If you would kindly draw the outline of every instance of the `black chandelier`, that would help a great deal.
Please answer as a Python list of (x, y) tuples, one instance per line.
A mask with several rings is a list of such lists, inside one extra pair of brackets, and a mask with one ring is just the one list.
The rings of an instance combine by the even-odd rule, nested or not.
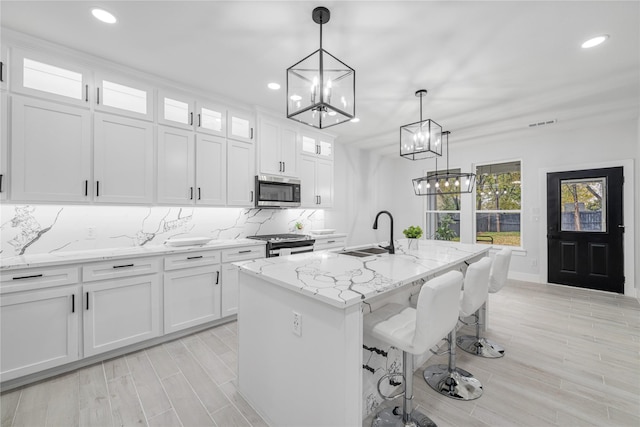
[(422, 99), (427, 93), (427, 89), (421, 89), (415, 92), (415, 96), (420, 98), (420, 121), (402, 126), (400, 128), (400, 155), (405, 158), (412, 160), (418, 160), (442, 155), (442, 145), (441, 141), (442, 135), (442, 127), (437, 123), (430, 119), (423, 120), (422, 115)]
[(449, 151), (448, 147), (449, 131), (443, 131), (442, 136), (447, 147), (446, 152), (446, 157), (447, 165), (446, 170), (438, 171), (437, 158), (435, 172), (426, 174), (426, 176), (413, 179), (413, 184), (415, 195), (435, 195), (472, 193), (475, 182), (476, 175), (474, 173), (454, 172), (449, 169)]
[(312, 14), (313, 21), (320, 25), (320, 48), (294, 65), (287, 69), (287, 117), (302, 123), (321, 129), (336, 125), (355, 118), (355, 70), (350, 67), (322, 48), (322, 26), (330, 20), (330, 11), (324, 7), (316, 7)]

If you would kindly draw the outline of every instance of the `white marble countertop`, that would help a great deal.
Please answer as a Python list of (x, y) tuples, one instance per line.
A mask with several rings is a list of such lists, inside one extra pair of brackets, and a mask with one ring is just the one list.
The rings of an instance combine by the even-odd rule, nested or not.
[(0, 258), (0, 271), (6, 271), (26, 268), (47, 267), (78, 263), (101, 261), (135, 257), (152, 256), (160, 256), (164, 255), (197, 251), (226, 249), (244, 246), (264, 246), (267, 242), (251, 239), (242, 238), (240, 239), (213, 240), (204, 245), (181, 246), (155, 245), (148, 245), (135, 247), (102, 249), (75, 251), (64, 251), (40, 254), (15, 256)]
[(309, 236), (316, 240), (321, 239), (327, 239), (336, 238), (347, 237), (347, 233), (338, 233), (324, 234), (320, 234), (308, 233)]
[(428, 240), (418, 240), (419, 245), (418, 249), (408, 249), (408, 239), (395, 240), (395, 255), (385, 254), (367, 256), (361, 258), (328, 251), (315, 252), (241, 262), (236, 264), (246, 273), (259, 275), (267, 281), (294, 291), (298, 291), (309, 296), (337, 307), (344, 308), (427, 276), (435, 274), (474, 257), (488, 252), (492, 246)]

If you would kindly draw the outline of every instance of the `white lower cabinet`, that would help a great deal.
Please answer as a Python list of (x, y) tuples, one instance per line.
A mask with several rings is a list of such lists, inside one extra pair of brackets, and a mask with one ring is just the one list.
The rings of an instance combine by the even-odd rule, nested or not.
[(160, 280), (157, 274), (101, 281), (84, 285), (82, 302), (83, 306), (83, 330), (84, 356), (87, 357), (159, 336), (161, 332), (160, 291)]
[(164, 273), (164, 333), (169, 333), (219, 319), (221, 315), (220, 310), (221, 288), (220, 284), (221, 278), (219, 263), (211, 266), (191, 268)]
[(78, 337), (80, 302), (80, 286), (64, 286), (38, 290), (3, 294), (0, 298), (0, 335), (1, 339), (0, 352), (0, 381), (5, 381), (78, 360), (79, 356), (79, 342)]
[(326, 250), (333, 249), (344, 249), (346, 245), (346, 237), (321, 237), (315, 236), (314, 251)]
[(238, 268), (232, 264), (234, 262), (262, 258), (266, 257), (266, 251), (264, 246), (255, 246), (251, 247), (246, 247), (222, 250), (222, 298), (221, 315), (224, 317), (237, 314), (238, 310), (238, 295), (239, 289)]

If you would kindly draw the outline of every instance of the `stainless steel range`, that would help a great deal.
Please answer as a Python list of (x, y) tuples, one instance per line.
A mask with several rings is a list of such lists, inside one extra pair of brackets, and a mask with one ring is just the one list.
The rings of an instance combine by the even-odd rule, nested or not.
[(280, 256), (281, 249), (289, 249), (292, 254), (307, 252), (312, 252), (315, 241), (311, 236), (296, 234), (274, 234), (270, 235), (262, 235), (248, 236), (247, 238), (266, 241), (266, 257), (273, 257)]

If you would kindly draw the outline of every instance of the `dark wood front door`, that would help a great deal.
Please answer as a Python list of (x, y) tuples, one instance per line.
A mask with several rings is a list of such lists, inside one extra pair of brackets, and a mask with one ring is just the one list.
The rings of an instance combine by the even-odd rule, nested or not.
[(548, 256), (548, 282), (620, 293), (624, 293), (623, 236), (624, 231), (623, 214), (623, 167), (610, 168), (552, 173), (547, 173), (547, 234)]

